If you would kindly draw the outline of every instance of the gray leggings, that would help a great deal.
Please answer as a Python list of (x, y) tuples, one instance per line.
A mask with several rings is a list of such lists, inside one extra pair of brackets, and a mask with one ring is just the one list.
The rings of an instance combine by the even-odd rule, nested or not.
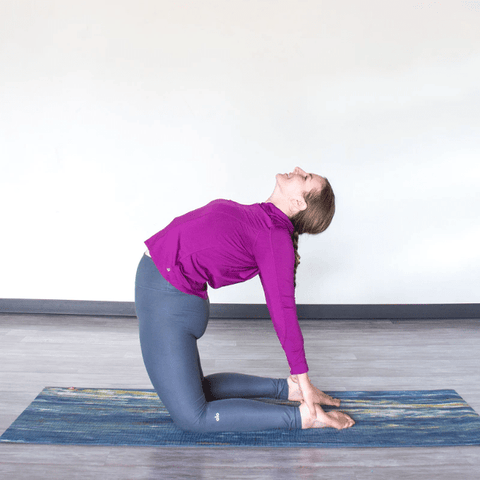
[(136, 314), (139, 320), (139, 330), (142, 353), (147, 372), (156, 391), (177, 426), (182, 430), (198, 432), (247, 431), (274, 429), (301, 429), (301, 415), (298, 407), (265, 403), (254, 399), (260, 397), (288, 399), (288, 385), (286, 379), (275, 379), (230, 373), (220, 373), (204, 376), (202, 370), (196, 341), (205, 333), (209, 316), (209, 301), (181, 292), (163, 278), (150, 257), (144, 255), (138, 267), (136, 278), (135, 299)]

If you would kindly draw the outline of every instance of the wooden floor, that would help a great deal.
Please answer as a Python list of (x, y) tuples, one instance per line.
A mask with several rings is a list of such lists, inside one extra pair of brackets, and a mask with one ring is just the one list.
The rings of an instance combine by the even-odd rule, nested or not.
[[(172, 479), (176, 478), (217, 479), (364, 479), (460, 479), (480, 479), (480, 447), (321, 449), (306, 448), (270, 449), (80, 447), (0, 444), (0, 478), (16, 480), (30, 479)], [(480, 324), (479, 320), (365, 321), (310, 321), (301, 321), (312, 381), (322, 390), (357, 390), (454, 388), (476, 411), (480, 413)], [(132, 318), (0, 314), (0, 434), (5, 430), (45, 386), (151, 388), (142, 362), (137, 334), (137, 321)], [(265, 376), (284, 377), (288, 375), (287, 363), (269, 320), (212, 320), (200, 342), (200, 350), (205, 374), (221, 371), (234, 371)]]

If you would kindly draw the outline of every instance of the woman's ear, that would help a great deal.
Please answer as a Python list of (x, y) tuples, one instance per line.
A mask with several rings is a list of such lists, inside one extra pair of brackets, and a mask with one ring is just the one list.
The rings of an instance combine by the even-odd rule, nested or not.
[(290, 208), (293, 216), (299, 212), (304, 210), (308, 207), (303, 197), (298, 197), (296, 198), (291, 198), (290, 201)]

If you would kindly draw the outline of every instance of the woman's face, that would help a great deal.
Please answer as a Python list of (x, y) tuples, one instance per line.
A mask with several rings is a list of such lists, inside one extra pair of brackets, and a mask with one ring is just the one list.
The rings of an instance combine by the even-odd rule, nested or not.
[(291, 173), (285, 174), (277, 174), (276, 176), (277, 186), (284, 195), (290, 198), (303, 198), (304, 194), (313, 190), (317, 190), (320, 191), (323, 187), (325, 183), (325, 179), (319, 175), (307, 173), (297, 166)]

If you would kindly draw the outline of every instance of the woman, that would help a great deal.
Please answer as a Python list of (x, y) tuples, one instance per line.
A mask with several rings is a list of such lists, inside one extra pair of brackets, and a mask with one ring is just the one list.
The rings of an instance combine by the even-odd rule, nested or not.
[[(290, 174), (277, 174), (274, 192), (264, 204), (243, 205), (227, 200), (216, 200), (203, 207), (176, 218), (166, 227), (145, 242), (148, 248), (137, 270), (135, 304), (139, 322), (140, 340), (144, 361), (152, 384), (178, 427), (188, 431), (204, 432), (331, 427), (339, 429), (351, 427), (354, 423), (350, 417), (338, 411), (324, 412), (320, 404), (339, 406), (340, 402), (321, 392), (309, 380), (302, 335), (296, 314), (295, 295), (295, 272), (299, 262), (298, 235), (304, 233), (320, 233), (328, 227), (334, 215), (334, 195), (328, 180), (320, 176), (306, 173), (298, 167)], [(207, 326), (209, 314), (207, 282), (213, 289), (245, 281), (259, 273), (272, 321), (289, 363), (291, 376), (287, 379), (274, 379), (229, 373), (203, 375), (197, 345)], [(302, 401), (299, 407), (265, 403), (252, 398), (265, 397)]]

